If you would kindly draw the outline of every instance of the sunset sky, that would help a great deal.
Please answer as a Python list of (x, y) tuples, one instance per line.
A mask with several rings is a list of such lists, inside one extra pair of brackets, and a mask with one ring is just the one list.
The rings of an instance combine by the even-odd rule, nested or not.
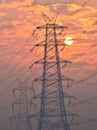
[(45, 24), (42, 16), (42, 12), (45, 12), (50, 18), (55, 17), (58, 11), (59, 13), (56, 23), (67, 27), (67, 29), (63, 31), (61, 39), (64, 39), (60, 42), (64, 42), (65, 38), (68, 36), (72, 37), (73, 41), (73, 45), (66, 47), (63, 51), (59, 48), (60, 52), (60, 56), (64, 59), (72, 61), (72, 64), (66, 68), (62, 68), (62, 73), (67, 75), (71, 77), (75, 80), (71, 88), (66, 89), (66, 91), (77, 98), (75, 105), (72, 106), (72, 110), (76, 113), (80, 115), (79, 124), (78, 126), (72, 126), (70, 130), (97, 130), (97, 71), (97, 0), (0, 0), (0, 130), (11, 130), (10, 126), (10, 122), (9, 120), (13, 113), (11, 107), (11, 105), (14, 100), (12, 93), (12, 90), (18, 86), (18, 79), (24, 82), (30, 87), (32, 82), (33, 78), (37, 77), (42, 72), (38, 72), (42, 66), (35, 66), (30, 70), (29, 67), (36, 59), (40, 59), (43, 55), (43, 50), (37, 47), (34, 51), (30, 51), (36, 43), (38, 43), (44, 40), (44, 32), (40, 30), (36, 31), (34, 35), (31, 35), (37, 26)]

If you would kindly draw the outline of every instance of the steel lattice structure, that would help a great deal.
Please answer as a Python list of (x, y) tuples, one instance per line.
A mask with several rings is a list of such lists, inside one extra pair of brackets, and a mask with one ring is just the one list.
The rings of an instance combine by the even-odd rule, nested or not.
[(28, 98), (28, 91), (31, 91), (31, 89), (27, 87), (24, 83), (20, 83), (20, 86), (14, 89), (13, 88), (13, 93), (14, 97), (16, 94), (17, 99), (14, 103), (13, 101), (12, 107), (15, 114), (14, 115), (12, 118), (13, 119), (15, 119), (15, 125), (16, 123), (15, 127), (15, 130), (32, 130), (31, 124), (29, 118), (30, 114), (29, 109), (30, 104), (31, 106), (31, 102)]
[(66, 27), (58, 25), (54, 23), (46, 23), (46, 24), (42, 26), (38, 26), (37, 29), (45, 29), (45, 40), (44, 44), (37, 44), (35, 45), (39, 47), (43, 46), (44, 48), (44, 55), (43, 59), (36, 61), (35, 64), (43, 64), (43, 72), (42, 76), (39, 77), (34, 79), (33, 82), (37, 82), (40, 81), (42, 82), (42, 86), (41, 93), (33, 96), (35, 97), (33, 98), (40, 98), (41, 100), (40, 107), (40, 111), (31, 116), (37, 116), (38, 118), (38, 123), (37, 130), (70, 130), (70, 125), (68, 121), (67, 116), (69, 116), (73, 118), (75, 116), (79, 116), (68, 111), (66, 111), (66, 107), (64, 101), (66, 99), (74, 99), (76, 98), (67, 94), (63, 91), (63, 83), (62, 81), (66, 82), (68, 84), (74, 80), (65, 76), (62, 76), (61, 71), (61, 63), (63, 63), (66, 65), (71, 63), (70, 61), (66, 60), (62, 60), (59, 55), (59, 46), (65, 47), (64, 46), (64, 44), (59, 44), (57, 38), (58, 33), (59, 35), (59, 31), (61, 31)]

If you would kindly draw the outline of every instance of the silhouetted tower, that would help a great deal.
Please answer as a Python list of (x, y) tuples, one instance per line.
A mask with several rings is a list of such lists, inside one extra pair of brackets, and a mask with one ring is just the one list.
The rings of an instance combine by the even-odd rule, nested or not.
[(25, 85), (25, 84), (20, 82), (19, 86), (20, 84), (20, 86), (14, 89), (13, 90), (13, 95), (16, 96), (17, 100), (14, 102), (13, 102), (12, 106), (14, 113), (14, 114), (12, 118), (13, 119), (15, 119), (15, 130), (32, 130), (30, 121), (29, 120), (30, 113), (29, 109), (30, 110), (29, 108), (31, 104), (31, 102), (28, 97), (28, 91), (30, 91), (32, 90)]
[[(72, 116), (72, 118), (77, 115), (74, 114), (68, 111), (67, 113), (64, 99), (69, 99), (69, 103), (73, 97), (74, 100), (76, 98), (67, 94), (63, 91), (63, 85), (62, 81), (66, 82), (66, 86), (74, 80), (65, 76), (62, 76), (61, 71), (61, 63), (65, 64), (64, 66), (71, 63), (70, 61), (66, 60), (62, 60), (59, 56), (59, 46), (63, 48), (65, 44), (59, 44), (57, 38), (57, 36), (61, 34), (62, 30), (66, 28), (67, 27), (61, 26), (55, 23), (56, 19), (56, 17), (53, 24), (50, 19), (49, 21), (51, 22), (49, 22), (42, 26), (39, 26), (35, 29), (44, 29), (45, 31), (45, 40), (44, 44), (37, 44), (35, 45), (39, 47), (43, 46), (44, 48), (44, 57), (38, 61), (35, 62), (35, 64), (43, 64), (43, 74), (39, 77), (34, 79), (33, 82), (37, 82), (40, 81), (42, 82), (42, 86), (41, 93), (37, 95), (34, 96), (34, 98), (41, 98), (40, 108), (40, 112), (36, 113), (36, 115), (32, 115), (32, 117), (35, 116), (39, 116), (37, 130), (70, 130), (69, 122), (68, 121), (67, 116)], [(49, 19), (44, 13), (43, 15), (46, 22), (46, 19)]]

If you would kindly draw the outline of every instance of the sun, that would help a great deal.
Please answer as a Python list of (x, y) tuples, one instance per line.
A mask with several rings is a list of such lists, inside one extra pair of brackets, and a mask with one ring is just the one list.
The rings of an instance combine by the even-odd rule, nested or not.
[(69, 45), (69, 46), (73, 44), (73, 40), (72, 37), (69, 36), (65, 38), (67, 39), (64, 40), (65, 45)]

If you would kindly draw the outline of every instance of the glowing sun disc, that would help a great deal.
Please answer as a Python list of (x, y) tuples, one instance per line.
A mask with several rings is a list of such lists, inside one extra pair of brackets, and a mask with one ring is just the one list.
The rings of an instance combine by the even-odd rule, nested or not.
[(70, 45), (69, 46), (73, 44), (73, 42), (72, 38), (68, 36), (68, 38), (67, 36), (64, 42), (66, 45)]

